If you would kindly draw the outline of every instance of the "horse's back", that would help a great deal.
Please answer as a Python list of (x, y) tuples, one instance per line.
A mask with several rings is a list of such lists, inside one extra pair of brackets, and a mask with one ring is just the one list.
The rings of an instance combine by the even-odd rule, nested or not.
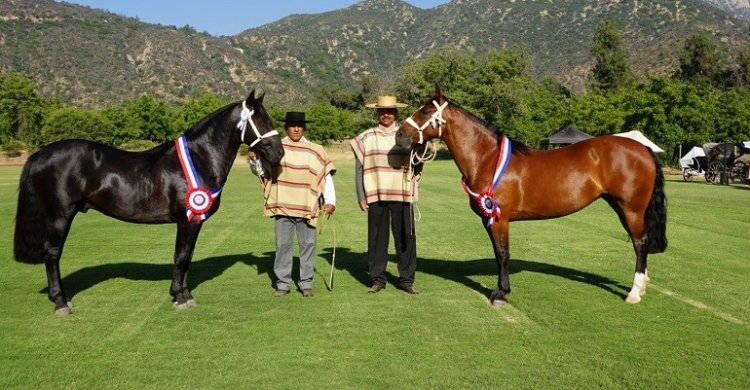
[(652, 153), (647, 147), (632, 139), (615, 136), (600, 136), (575, 143), (562, 148), (545, 151), (533, 151), (530, 163), (545, 165), (546, 171), (556, 173), (559, 178), (583, 173), (603, 184), (613, 179), (612, 175), (624, 175), (629, 171), (633, 171), (653, 177), (654, 165)]
[(656, 174), (655, 163), (651, 151), (643, 145), (631, 139), (613, 136), (602, 136), (585, 140), (562, 148), (551, 150), (534, 150), (524, 154), (513, 155), (506, 175), (512, 182), (507, 185), (515, 187), (517, 191), (507, 191), (513, 198), (507, 200), (516, 205), (513, 220), (534, 219), (542, 219), (568, 215), (581, 209), (603, 196), (628, 202), (647, 203), (648, 198), (638, 199), (642, 194), (651, 194)]
[(161, 207), (164, 197), (159, 195), (166, 187), (164, 175), (153, 173), (160, 171), (156, 167), (164, 162), (165, 150), (169, 145), (165, 144), (144, 152), (129, 152), (92, 141), (74, 139), (59, 141), (45, 146), (31, 156), (27, 162), (29, 175), (25, 180), (30, 180), (37, 194), (48, 194), (45, 203), (58, 207), (84, 209), (90, 207), (115, 218), (133, 222), (169, 222), (170, 207)]

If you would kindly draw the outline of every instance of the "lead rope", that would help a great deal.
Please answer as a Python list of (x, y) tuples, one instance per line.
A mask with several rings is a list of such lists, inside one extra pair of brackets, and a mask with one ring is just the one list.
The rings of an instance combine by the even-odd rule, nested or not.
[(430, 142), (425, 143), (425, 146), (421, 153), (412, 148), (410, 155), (410, 160), (412, 165), (416, 165), (431, 161), (435, 159), (437, 155), (437, 148), (432, 141), (428, 141)]

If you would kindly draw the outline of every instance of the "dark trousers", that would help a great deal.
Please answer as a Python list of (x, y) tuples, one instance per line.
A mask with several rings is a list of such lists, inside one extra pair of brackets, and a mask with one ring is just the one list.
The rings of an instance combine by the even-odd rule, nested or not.
[(368, 261), (370, 277), (373, 283), (386, 284), (385, 269), (386, 271), (389, 239), (389, 224), (394, 237), (398, 266), (399, 277), (398, 286), (411, 286), (414, 282), (416, 267), (416, 244), (412, 210), (412, 204), (403, 202), (388, 202), (382, 201), (370, 203), (368, 211)]

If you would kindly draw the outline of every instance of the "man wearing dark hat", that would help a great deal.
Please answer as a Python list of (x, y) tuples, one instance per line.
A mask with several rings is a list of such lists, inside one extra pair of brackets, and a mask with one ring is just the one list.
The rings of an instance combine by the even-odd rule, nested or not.
[(293, 247), (293, 237), (296, 230), (300, 257), (299, 288), (305, 298), (313, 295), (312, 284), (316, 254), (316, 226), (321, 206), (327, 215), (331, 215), (335, 209), (335, 192), (332, 177), (336, 170), (322, 146), (308, 141), (304, 136), (307, 121), (304, 112), (287, 112), (284, 121), (287, 135), (282, 141), (285, 152), (280, 164), (280, 172), (276, 181), (264, 180), (265, 199), (266, 201), (264, 214), (275, 219), (276, 250), (274, 266), (274, 272), (277, 278), (274, 296), (282, 297), (288, 294), (292, 283)]
[(397, 256), (399, 277), (397, 287), (410, 294), (417, 294), (413, 286), (416, 267), (416, 250), (412, 203), (417, 200), (417, 191), (418, 181), (411, 168), (409, 152), (395, 146), (395, 134), (399, 126), (396, 122), (398, 108), (406, 107), (406, 104), (399, 103), (394, 96), (379, 96), (376, 102), (365, 106), (377, 109), (378, 125), (359, 134), (351, 143), (356, 158), (355, 167), (355, 185), (360, 208), (368, 214), (368, 265), (372, 284), (368, 291), (373, 294), (382, 291), (386, 285), (386, 270), (389, 239), (389, 225), (394, 237)]

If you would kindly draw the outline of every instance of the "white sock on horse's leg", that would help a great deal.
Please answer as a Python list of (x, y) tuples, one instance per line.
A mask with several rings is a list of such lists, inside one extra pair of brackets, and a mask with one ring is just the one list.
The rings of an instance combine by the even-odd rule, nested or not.
[(646, 286), (647, 282), (647, 275), (644, 273), (636, 273), (634, 278), (634, 282), (632, 287), (626, 299), (626, 303), (638, 303), (641, 299), (641, 295), (645, 293)]

